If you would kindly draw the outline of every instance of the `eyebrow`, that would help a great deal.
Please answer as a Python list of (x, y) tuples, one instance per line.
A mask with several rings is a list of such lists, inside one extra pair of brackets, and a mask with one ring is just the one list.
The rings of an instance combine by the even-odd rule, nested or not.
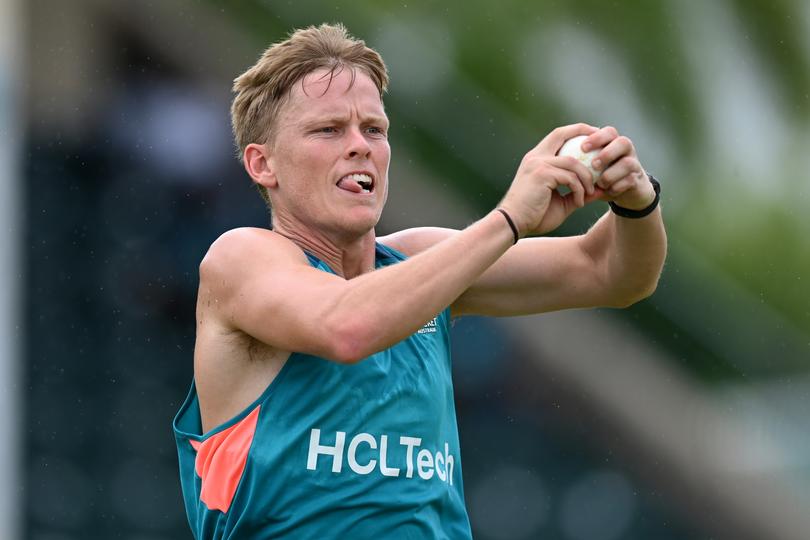
[[(339, 124), (343, 124), (349, 122), (349, 117), (342, 115), (331, 115), (314, 118), (309, 120), (304, 120), (303, 124), (305, 128), (309, 128), (324, 124), (330, 124), (334, 123)], [(376, 115), (367, 115), (361, 118), (361, 123), (365, 124), (372, 123), (379, 123), (388, 124), (389, 122), (386, 116)]]

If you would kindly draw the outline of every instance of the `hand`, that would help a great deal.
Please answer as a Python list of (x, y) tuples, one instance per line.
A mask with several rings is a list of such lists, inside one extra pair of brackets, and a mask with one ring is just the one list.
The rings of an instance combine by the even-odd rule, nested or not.
[(642, 210), (651, 204), (655, 197), (654, 189), (639, 161), (632, 141), (625, 136), (620, 136), (615, 128), (607, 126), (589, 135), (582, 145), (582, 150), (586, 152), (602, 147), (590, 165), (597, 171), (602, 171), (599, 179), (596, 184), (596, 198), (606, 201), (611, 201), (620, 206), (632, 210)]
[[(594, 188), (592, 175), (587, 167), (573, 157), (562, 157), (556, 155), (564, 142), (573, 137), (581, 135), (596, 135), (600, 130), (596, 127), (581, 123), (557, 128), (550, 133), (534, 148), (525, 155), (520, 165), (510, 188), (499, 205), (507, 211), (515, 222), (521, 235), (530, 233), (539, 234), (548, 232), (559, 226), (573, 211), (598, 198), (603, 194)], [(565, 185), (571, 192), (562, 196), (557, 189)]]

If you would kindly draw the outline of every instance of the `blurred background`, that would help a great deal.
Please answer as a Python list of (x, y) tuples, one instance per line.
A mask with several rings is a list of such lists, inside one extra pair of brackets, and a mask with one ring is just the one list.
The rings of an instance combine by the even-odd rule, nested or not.
[[(191, 538), (181, 500), (171, 421), (191, 384), (197, 266), (210, 243), (227, 228), (268, 225), (267, 211), (234, 157), (228, 115), (231, 80), (253, 63), (263, 49), (299, 26), (339, 21), (382, 53), (393, 78), (386, 105), (392, 124), (391, 196), (379, 232), (423, 225), (463, 227), (496, 205), (524, 153), (555, 126), (579, 121), (616, 127), (634, 141), (643, 164), (661, 180), (671, 253), (656, 295), (627, 310), (587, 310), (504, 320), (463, 318), (454, 325), (455, 380), (467, 503), (477, 540), (800, 539), (810, 538), (810, 307), (810, 211), (810, 3), (799, 0), (527, 1), (445, 3), (397, 1), (246, 1), (0, 0), (0, 430), (0, 538), (45, 540), (94, 539), (159, 540)], [(557, 234), (581, 234), (607, 209), (601, 204), (578, 211)]]

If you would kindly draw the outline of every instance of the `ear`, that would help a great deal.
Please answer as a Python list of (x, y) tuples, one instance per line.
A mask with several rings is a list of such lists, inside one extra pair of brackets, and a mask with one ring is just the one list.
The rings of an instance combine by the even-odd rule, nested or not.
[(246, 170), (249, 175), (254, 182), (268, 189), (275, 188), (277, 184), (277, 179), (273, 168), (269, 150), (266, 144), (251, 143), (247, 145), (243, 153), (243, 163)]

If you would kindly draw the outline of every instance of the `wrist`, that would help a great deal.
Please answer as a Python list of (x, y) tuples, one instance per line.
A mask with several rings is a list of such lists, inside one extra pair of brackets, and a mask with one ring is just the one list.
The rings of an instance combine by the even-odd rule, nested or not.
[(506, 221), (513, 235), (513, 245), (517, 243), (521, 236), (520, 232), (516, 224), (511, 216), (507, 210), (501, 207), (496, 207), (495, 211), (501, 214)]
[(656, 195), (652, 182), (648, 180), (649, 176), (645, 174), (642, 180), (638, 182), (637, 186), (623, 193), (619, 196), (612, 199), (612, 202), (620, 207), (628, 210), (637, 211), (647, 208), (655, 199)]
[(636, 207), (627, 207), (613, 201), (609, 202), (612, 212), (622, 217), (633, 219), (638, 219), (646, 216), (654, 211), (660, 203), (660, 184), (653, 176), (647, 174), (652, 192), (652, 200), (646, 206)]
[(518, 238), (522, 238), (529, 233), (531, 227), (525, 218), (526, 212), (520, 212), (523, 208), (519, 202), (511, 201), (505, 198), (499, 202), (499, 203), (494, 210), (500, 214), (502, 211), (507, 213), (513, 224), (517, 232)]

